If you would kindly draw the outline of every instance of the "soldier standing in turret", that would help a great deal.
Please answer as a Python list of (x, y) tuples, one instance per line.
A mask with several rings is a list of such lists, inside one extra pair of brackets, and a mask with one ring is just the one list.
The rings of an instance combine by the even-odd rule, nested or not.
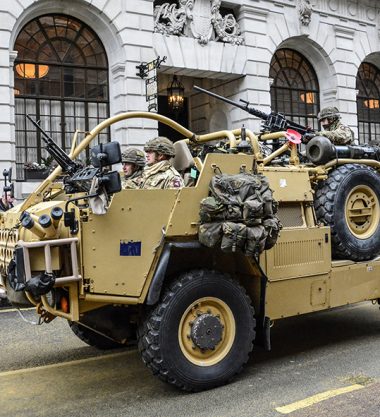
[(181, 176), (171, 163), (169, 159), (175, 156), (175, 149), (172, 142), (168, 138), (160, 136), (150, 140), (145, 145), (144, 150), (146, 154), (147, 166), (144, 170), (141, 181), (140, 188), (151, 189), (180, 188), (184, 187), (184, 182)]
[(334, 145), (352, 145), (354, 141), (354, 135), (351, 129), (346, 125), (341, 122), (341, 117), (339, 111), (337, 107), (326, 107), (321, 110), (318, 115), (318, 120), (321, 124), (323, 130), (315, 133), (315, 136), (324, 136), (328, 138)]
[(145, 164), (145, 155), (143, 151), (137, 148), (130, 147), (122, 153), (122, 162), (124, 177), (122, 180), (122, 189), (135, 189), (140, 188), (140, 184), (143, 171)]

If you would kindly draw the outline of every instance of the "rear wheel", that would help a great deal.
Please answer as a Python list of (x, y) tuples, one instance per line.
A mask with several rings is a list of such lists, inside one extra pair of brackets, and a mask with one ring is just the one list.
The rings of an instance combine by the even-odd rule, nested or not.
[(380, 253), (380, 175), (372, 168), (358, 164), (347, 164), (339, 167), (332, 171), (328, 179), (319, 186), (316, 192), (315, 205), (317, 218), (325, 224), (331, 226), (332, 250), (334, 258), (344, 258), (356, 261), (368, 260)]
[(253, 307), (244, 289), (235, 281), (224, 274), (213, 271), (198, 270), (185, 273), (172, 283), (163, 296), (161, 301), (149, 315), (139, 330), (138, 345), (144, 362), (160, 379), (189, 391), (197, 391), (214, 387), (225, 383), (240, 371), (253, 347), (255, 322)]

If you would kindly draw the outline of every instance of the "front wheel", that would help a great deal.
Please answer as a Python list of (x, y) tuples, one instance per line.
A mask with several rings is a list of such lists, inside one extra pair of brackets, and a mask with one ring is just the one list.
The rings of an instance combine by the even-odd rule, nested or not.
[(249, 298), (241, 286), (226, 275), (213, 271), (198, 270), (185, 273), (170, 285), (160, 302), (147, 318), (139, 330), (139, 349), (144, 362), (153, 373), (163, 380), (187, 391), (197, 391), (212, 388), (226, 383), (243, 368), (252, 349), (255, 335), (255, 326), (254, 311)]

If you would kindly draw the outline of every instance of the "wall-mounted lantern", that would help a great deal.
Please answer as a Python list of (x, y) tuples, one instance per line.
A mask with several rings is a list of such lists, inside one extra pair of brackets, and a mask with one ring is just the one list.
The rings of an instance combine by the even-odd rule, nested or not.
[(167, 89), (168, 103), (170, 111), (174, 113), (179, 113), (183, 110), (184, 104), (184, 87), (180, 81), (178, 80), (176, 75), (174, 75), (173, 78), (172, 82), (168, 85)]

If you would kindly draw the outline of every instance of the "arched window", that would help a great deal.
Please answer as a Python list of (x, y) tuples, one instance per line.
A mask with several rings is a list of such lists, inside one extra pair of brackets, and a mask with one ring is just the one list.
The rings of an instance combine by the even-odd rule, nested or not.
[(314, 70), (310, 63), (300, 54), (294, 50), (286, 49), (279, 49), (273, 56), (270, 67), (270, 77), (273, 81), (270, 89), (272, 110), (283, 114), (288, 118), (300, 124), (317, 129), (318, 127), (317, 114), (319, 110), (319, 84)]
[[(41, 121), (41, 126), (49, 133), (56, 143), (66, 151), (70, 151), (73, 135), (76, 130), (89, 131), (103, 120), (109, 117), (108, 78), (108, 65), (107, 58), (103, 45), (95, 33), (82, 22), (75, 18), (63, 15), (47, 15), (35, 19), (24, 26), (17, 38), (14, 48), (18, 53), (14, 68), (15, 80), (16, 146), (16, 161), (18, 178), (23, 179), (23, 164), (27, 161), (41, 163), (47, 155), (43, 148), (40, 134), (26, 117), (27, 113), (33, 118)], [(98, 136), (103, 143), (108, 140), (109, 131)]]
[(380, 142), (380, 70), (372, 64), (366, 63), (362, 63), (359, 68), (356, 81), (356, 88), (358, 92), (357, 99), (358, 129), (360, 143), (367, 143), (375, 141), (378, 143)]

